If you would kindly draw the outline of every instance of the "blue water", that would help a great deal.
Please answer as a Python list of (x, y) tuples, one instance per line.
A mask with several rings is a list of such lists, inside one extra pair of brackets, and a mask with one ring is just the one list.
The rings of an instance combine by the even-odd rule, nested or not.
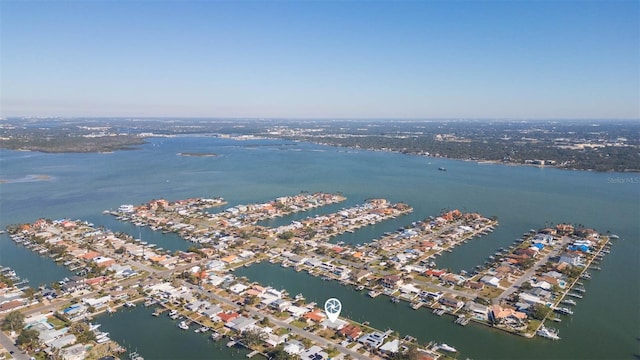
[[(498, 218), (499, 226), (493, 234), (474, 240), (439, 258), (438, 265), (456, 270), (473, 268), (498, 248), (507, 246), (528, 229), (563, 222), (587, 225), (603, 232), (609, 230), (621, 237), (587, 287), (588, 293), (579, 303), (571, 320), (559, 324), (563, 340), (553, 344), (537, 341), (520, 343), (512, 337), (475, 327), (453, 327), (443, 332), (443, 340), (465, 349), (464, 356), (477, 358), (509, 357), (556, 358), (629, 358), (638, 353), (640, 288), (638, 282), (640, 251), (640, 182), (637, 174), (598, 173), (481, 164), (379, 152), (357, 151), (309, 144), (267, 140), (239, 141), (206, 137), (153, 138), (138, 150), (101, 154), (49, 154), (0, 150), (0, 178), (10, 182), (0, 184), (0, 225), (34, 221), (39, 218), (78, 218), (141, 238), (170, 250), (184, 249), (189, 245), (173, 234), (164, 234), (122, 223), (100, 212), (126, 204), (137, 204), (161, 197), (171, 200), (193, 197), (224, 197), (230, 206), (268, 200), (305, 191), (342, 192), (348, 199), (336, 208), (347, 207), (374, 197), (383, 197), (395, 202), (406, 202), (415, 209), (411, 214), (335, 238), (353, 244), (367, 242), (383, 233), (439, 213), (444, 209), (475, 211)], [(0, 264), (11, 267), (34, 284), (56, 281), (69, 274), (65, 269), (57, 266), (48, 258), (36, 255), (10, 241), (5, 234), (0, 239)], [(431, 316), (420, 316), (408, 329), (448, 326)], [(219, 157), (182, 157), (178, 152), (214, 152)], [(39, 180), (28, 175), (48, 175), (49, 180)], [(447, 167), (447, 172), (437, 171), (440, 166)], [(509, 351), (496, 353), (498, 347)], [(317, 209), (318, 214), (331, 210)], [(294, 218), (310, 214), (296, 214)]]

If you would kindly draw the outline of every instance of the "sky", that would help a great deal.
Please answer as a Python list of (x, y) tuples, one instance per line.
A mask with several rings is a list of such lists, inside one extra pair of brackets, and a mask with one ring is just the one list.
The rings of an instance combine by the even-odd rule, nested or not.
[(174, 1), (170, 0), (124, 1), (26, 1), (0, 0), (0, 116), (91, 117), (176, 117), (297, 118), (472, 118), (575, 119), (640, 118), (640, 1), (235, 1)]

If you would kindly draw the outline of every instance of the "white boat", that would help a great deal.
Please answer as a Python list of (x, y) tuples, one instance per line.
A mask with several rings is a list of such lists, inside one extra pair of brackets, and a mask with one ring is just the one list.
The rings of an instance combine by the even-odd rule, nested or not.
[(169, 317), (172, 317), (178, 315), (178, 314), (177, 310), (171, 310), (168, 314)]
[(374, 298), (380, 295), (380, 292), (379, 292), (372, 290), (368, 292), (368, 296), (371, 296), (369, 297)]
[(537, 330), (536, 335), (553, 340), (559, 340), (560, 338), (558, 335), (558, 331), (554, 329), (542, 326)]
[(199, 333), (203, 333), (206, 332), (210, 330), (208, 327), (204, 326), (202, 327), (197, 329), (193, 332)]
[(555, 311), (561, 314), (566, 315), (573, 315), (573, 311), (570, 309), (566, 307), (562, 307), (560, 308), (556, 308)]
[(186, 321), (181, 321), (178, 325), (179, 328), (183, 330), (188, 330), (189, 328), (188, 323), (187, 325)]
[(457, 352), (457, 349), (444, 343), (443, 343), (436, 346), (440, 349), (444, 351), (451, 352)]

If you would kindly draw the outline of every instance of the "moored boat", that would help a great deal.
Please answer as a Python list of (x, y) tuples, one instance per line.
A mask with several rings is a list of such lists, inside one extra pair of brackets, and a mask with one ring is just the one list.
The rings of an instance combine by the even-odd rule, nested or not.
[(536, 332), (536, 335), (553, 340), (559, 340), (560, 338), (558, 335), (558, 331), (554, 329), (550, 328), (546, 328), (545, 326), (541, 326)]

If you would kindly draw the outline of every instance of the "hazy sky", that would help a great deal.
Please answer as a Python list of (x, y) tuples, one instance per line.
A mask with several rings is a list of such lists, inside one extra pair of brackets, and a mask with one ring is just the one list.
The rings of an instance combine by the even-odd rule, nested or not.
[(640, 118), (640, 7), (638, 1), (495, 1), (326, 2), (114, 1), (0, 1), (1, 59), (0, 116), (131, 116), (417, 118)]

